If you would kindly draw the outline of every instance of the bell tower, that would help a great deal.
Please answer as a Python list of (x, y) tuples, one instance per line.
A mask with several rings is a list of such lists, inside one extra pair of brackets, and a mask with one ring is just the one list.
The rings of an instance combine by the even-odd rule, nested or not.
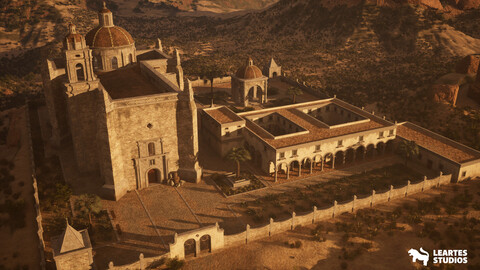
[(69, 23), (69, 32), (64, 41), (64, 48), (66, 63), (66, 71), (69, 83), (75, 83), (85, 81), (93, 81), (97, 79), (93, 72), (92, 59), (92, 52), (86, 44), (83, 36), (76, 31), (75, 25)]

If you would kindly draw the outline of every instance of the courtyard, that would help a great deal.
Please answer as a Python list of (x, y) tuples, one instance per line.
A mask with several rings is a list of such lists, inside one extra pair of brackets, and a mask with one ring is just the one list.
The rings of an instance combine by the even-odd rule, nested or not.
[[(406, 168), (403, 160), (395, 156), (388, 156), (381, 159), (372, 160), (350, 166), (345, 166), (336, 170), (327, 170), (321, 173), (303, 178), (293, 178), (289, 182), (277, 183), (265, 181), (267, 187), (233, 196), (225, 197), (209, 176), (214, 172), (216, 168), (234, 168), (228, 162), (219, 164), (220, 160), (211, 160), (202, 164), (206, 170), (204, 179), (200, 184), (186, 183), (179, 187), (173, 187), (159, 184), (144, 190), (130, 192), (119, 201), (104, 201), (104, 205), (114, 216), (113, 222), (119, 234), (120, 241), (107, 246), (97, 247), (95, 259), (99, 267), (106, 266), (111, 258), (115, 258), (113, 264), (118, 265), (130, 263), (138, 259), (139, 252), (147, 257), (154, 256), (167, 252), (168, 244), (173, 242), (173, 234), (195, 229), (218, 222), (227, 235), (243, 231), (247, 224), (256, 227), (267, 223), (270, 217), (279, 220), (290, 217), (293, 210), (299, 213), (310, 211), (314, 204), (319, 208), (331, 205), (336, 198), (339, 202), (349, 200), (354, 193), (359, 196), (370, 195), (373, 188), (383, 191), (391, 184), (397, 187), (405, 185), (408, 179), (414, 182), (422, 180), (424, 175), (435, 178), (435, 174), (412, 164)], [(247, 164), (244, 168), (248, 170), (253, 165)], [(112, 256), (114, 254), (122, 256)]]

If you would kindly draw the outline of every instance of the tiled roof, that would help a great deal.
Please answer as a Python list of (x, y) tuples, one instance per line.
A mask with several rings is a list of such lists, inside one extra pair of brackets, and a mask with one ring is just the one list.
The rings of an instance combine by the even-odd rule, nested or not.
[(220, 107), (215, 109), (209, 110), (205, 110), (206, 114), (207, 113), (214, 119), (221, 124), (222, 124), (239, 121), (244, 120), (238, 116), (225, 107)]
[(386, 125), (378, 121), (373, 117), (369, 122), (349, 125), (342, 127), (334, 128), (330, 129), (325, 127), (322, 127), (307, 115), (300, 111), (294, 108), (289, 108), (287, 109), (280, 109), (275, 111), (279, 114), (309, 131), (309, 133), (280, 139), (273, 139), (262, 129), (255, 124), (248, 120), (245, 126), (260, 137), (269, 144), (276, 148), (286, 147), (330, 138), (373, 129), (384, 127), (386, 127)]
[(98, 26), (87, 33), (85, 37), (87, 45), (93, 48), (107, 48), (123, 46), (134, 44), (134, 41), (131, 35), (124, 29), (120, 27), (116, 26), (107, 27), (105, 26)]
[(480, 157), (480, 156), (463, 150), (456, 146), (446, 138), (440, 139), (440, 136), (434, 136), (428, 132), (424, 132), (421, 128), (416, 128), (412, 125), (405, 124), (397, 126), (397, 135), (403, 138), (411, 141), (415, 141), (417, 145), (429, 150), (456, 162), (460, 163), (468, 161)]

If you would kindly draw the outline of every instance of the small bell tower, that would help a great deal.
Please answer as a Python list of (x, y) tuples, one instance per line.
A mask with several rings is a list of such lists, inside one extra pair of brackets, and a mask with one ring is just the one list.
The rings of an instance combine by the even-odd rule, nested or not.
[(69, 83), (75, 83), (85, 81), (92, 81), (96, 80), (96, 76), (93, 72), (92, 59), (92, 52), (86, 44), (85, 39), (81, 34), (77, 33), (75, 25), (69, 23), (69, 32), (65, 39), (64, 44), (64, 50), (66, 62), (66, 69)]

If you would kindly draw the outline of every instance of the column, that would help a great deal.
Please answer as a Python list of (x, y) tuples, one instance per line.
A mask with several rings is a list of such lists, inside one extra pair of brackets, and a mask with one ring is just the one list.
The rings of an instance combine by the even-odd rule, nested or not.
[(289, 177), (290, 165), (285, 166), (287, 167), (286, 170), (286, 178), (288, 181)]
[(310, 164), (310, 174), (314, 173), (313, 172), (313, 161), (311, 161)]
[(335, 167), (335, 155), (333, 155), (332, 158), (332, 169), (336, 168)]
[(277, 167), (278, 166), (275, 166), (274, 177), (274, 182), (277, 182), (278, 177), (277, 174), (278, 176), (277, 170), (278, 172)]
[(321, 161), (321, 171), (325, 170), (324, 169), (324, 159), (322, 156)]

